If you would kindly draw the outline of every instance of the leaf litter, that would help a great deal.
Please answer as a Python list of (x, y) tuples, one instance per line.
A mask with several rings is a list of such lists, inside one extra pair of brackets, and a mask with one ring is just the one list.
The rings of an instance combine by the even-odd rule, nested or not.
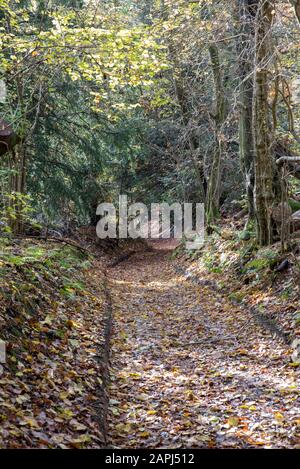
[(109, 444), (116, 448), (298, 448), (300, 440), (299, 383), (299, 368), (291, 366), (291, 348), (280, 342), (257, 324), (247, 310), (232, 303), (225, 294), (215, 288), (213, 283), (203, 277), (198, 285), (182, 274), (178, 273), (177, 262), (171, 261), (168, 250), (157, 249), (152, 252), (139, 253), (110, 271), (109, 278), (114, 319), (112, 342), (109, 423)]
[(30, 242), (5, 249), (0, 258), (1, 285), (0, 290), (0, 338), (6, 342), (7, 360), (0, 378), (0, 448), (95, 448), (105, 446), (105, 430), (103, 422), (105, 411), (106, 392), (104, 387), (105, 375), (104, 363), (102, 355), (106, 339), (104, 335), (107, 310), (103, 267), (99, 261), (90, 262), (74, 249), (62, 248), (55, 249), (50, 245)]
[[(101, 262), (81, 259), (64, 249), (30, 243), (5, 250), (0, 259), (1, 286), (0, 318), (1, 338), (7, 343), (7, 362), (0, 380), (0, 448), (95, 448), (109, 446), (120, 448), (299, 448), (299, 369), (291, 359), (293, 351), (261, 328), (243, 306), (233, 304), (225, 293), (203, 271), (199, 282), (194, 282), (178, 268), (179, 261), (172, 261), (167, 250), (140, 251), (109, 269), (109, 296), (107, 291), (105, 270)], [(108, 312), (111, 308), (114, 317), (109, 390), (106, 369)], [(106, 410), (109, 391), (108, 442), (106, 438)]]

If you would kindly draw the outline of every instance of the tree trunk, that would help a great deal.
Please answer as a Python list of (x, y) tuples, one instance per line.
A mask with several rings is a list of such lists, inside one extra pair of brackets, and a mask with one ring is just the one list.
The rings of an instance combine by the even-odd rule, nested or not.
[(24, 200), (26, 177), (26, 155), (23, 143), (19, 143), (12, 151), (10, 162), (11, 171), (9, 193), (10, 195), (8, 217), (10, 228), (15, 235), (23, 234), (24, 230), (24, 208), (25, 210)]
[(151, 13), (153, 6), (153, 0), (144, 0), (144, 2), (141, 2), (141, 14), (140, 14), (142, 22), (146, 24), (151, 25), (152, 23)]
[(209, 49), (210, 58), (214, 81), (215, 95), (215, 109), (213, 114), (214, 120), (214, 135), (215, 141), (213, 157), (210, 173), (208, 188), (207, 203), (207, 207), (206, 211), (207, 221), (209, 223), (219, 216), (220, 185), (221, 163), (223, 143), (221, 132), (226, 115), (226, 103), (220, 62), (219, 57), (219, 51), (216, 45), (212, 44)]
[(300, 25), (300, 0), (290, 0), (290, 3), (293, 5), (296, 17)]
[(271, 244), (273, 240), (273, 231), (271, 215), (272, 206), (274, 203), (275, 196), (273, 184), (274, 178), (274, 165), (271, 150), (271, 131), (269, 111), (268, 96), (269, 85), (268, 74), (270, 70), (272, 58), (271, 35), (273, 4), (268, 0), (259, 0), (256, 21), (255, 48), (255, 66), (254, 85), (253, 108), (253, 125), (254, 141), (255, 163), (255, 209), (257, 224), (257, 235), (259, 243), (262, 246)]
[[(199, 189), (201, 193), (201, 198), (204, 202), (207, 194), (207, 183), (204, 172), (204, 163), (199, 160), (197, 154), (197, 144), (193, 138), (189, 129), (188, 131), (188, 142), (191, 156), (198, 183)], [(184, 91), (182, 84), (179, 79), (174, 76), (174, 87), (177, 100), (180, 107), (182, 118), (183, 123), (188, 130), (189, 124), (189, 119), (188, 110), (186, 104), (186, 99)], [(172, 54), (174, 63), (175, 63), (174, 54), (169, 47), (170, 55)]]
[(252, 117), (253, 93), (253, 73), (254, 51), (253, 46), (255, 34), (255, 18), (257, 10), (257, 3), (252, 0), (237, 0), (237, 17), (239, 24), (238, 30), (239, 34), (237, 41), (238, 64), (240, 84), (239, 87), (239, 143), (241, 167), (243, 171), (246, 189), (248, 204), (248, 211), (249, 219), (254, 219), (254, 186), (255, 182), (254, 167), (254, 159)]

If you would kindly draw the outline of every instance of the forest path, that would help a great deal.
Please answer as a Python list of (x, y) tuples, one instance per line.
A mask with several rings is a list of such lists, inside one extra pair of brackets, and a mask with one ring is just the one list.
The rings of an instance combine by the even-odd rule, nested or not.
[(177, 274), (167, 249), (156, 249), (152, 252), (139, 253), (109, 271), (109, 284), (112, 301), (113, 321), (109, 423), (109, 442), (112, 447), (121, 448), (231, 447), (236, 448), (259, 447), (284, 448), (295, 447), (299, 441), (299, 405), (297, 417), (297, 405), (296, 370), (290, 366), (286, 347), (258, 327), (248, 313), (233, 306), (230, 301), (206, 282), (196, 285)]

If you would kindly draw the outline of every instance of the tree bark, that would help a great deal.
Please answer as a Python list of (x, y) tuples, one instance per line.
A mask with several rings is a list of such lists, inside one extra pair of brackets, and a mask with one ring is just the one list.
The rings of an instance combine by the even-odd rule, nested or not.
[(249, 0), (237, 0), (237, 10), (238, 30), (239, 34), (237, 40), (238, 65), (240, 85), (239, 86), (239, 139), (240, 161), (244, 176), (248, 203), (248, 213), (249, 219), (254, 219), (254, 186), (255, 182), (254, 165), (253, 131), (252, 118), (253, 92), (253, 73), (254, 51), (253, 45), (255, 34), (255, 18), (257, 10), (257, 1)]
[(256, 18), (255, 49), (255, 68), (254, 85), (253, 108), (253, 127), (254, 141), (255, 163), (255, 189), (254, 193), (255, 205), (255, 210), (257, 225), (257, 235), (259, 244), (263, 246), (271, 244), (273, 240), (273, 231), (271, 213), (272, 206), (275, 200), (275, 195), (273, 183), (274, 179), (274, 164), (271, 151), (271, 131), (268, 100), (269, 82), (268, 75), (271, 65), (272, 60), (271, 31), (273, 16), (272, 12), (273, 8), (272, 2), (268, 0), (259, 0)]
[(10, 166), (12, 171), (10, 177), (9, 198), (10, 196), (9, 204), (8, 219), (10, 228), (15, 235), (23, 234), (24, 230), (24, 211), (25, 207), (24, 202), (25, 187), (26, 181), (26, 153), (24, 144), (21, 141), (12, 151), (10, 162)]
[(219, 214), (220, 184), (221, 164), (223, 141), (221, 133), (222, 128), (226, 115), (226, 105), (225, 94), (223, 84), (223, 78), (222, 74), (218, 47), (214, 44), (209, 45), (209, 51), (214, 82), (215, 94), (215, 109), (213, 114), (214, 122), (214, 126), (215, 148), (211, 167), (208, 187), (207, 204), (206, 214), (208, 223), (212, 222)]
[(300, 25), (300, 0), (290, 0), (290, 3), (293, 5), (295, 14), (297, 19)]

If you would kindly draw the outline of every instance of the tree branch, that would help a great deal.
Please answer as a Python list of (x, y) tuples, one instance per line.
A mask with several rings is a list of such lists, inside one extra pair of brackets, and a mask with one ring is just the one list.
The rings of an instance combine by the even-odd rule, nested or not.
[(276, 164), (279, 165), (285, 163), (283, 162), (293, 163), (300, 162), (300, 157), (296, 156), (283, 156), (276, 160)]

